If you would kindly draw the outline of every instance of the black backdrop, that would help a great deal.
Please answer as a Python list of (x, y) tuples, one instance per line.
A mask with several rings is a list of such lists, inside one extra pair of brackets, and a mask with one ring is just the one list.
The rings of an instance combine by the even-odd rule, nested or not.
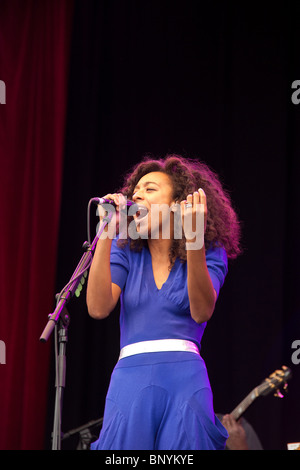
[[(257, 385), (274, 370), (284, 364), (292, 368), (293, 375), (286, 398), (260, 397), (247, 411), (245, 416), (255, 428), (265, 449), (286, 449), (287, 442), (300, 441), (299, 404), (300, 366), (292, 363), (292, 342), (300, 337), (300, 309), (298, 300), (299, 262), (299, 125), (300, 107), (292, 103), (292, 81), (300, 79), (299, 60), (300, 33), (297, 22), (300, 14), (299, 3), (283, 2), (253, 4), (253, 2), (131, 1), (75, 1), (71, 60), (67, 128), (57, 283), (58, 292), (69, 279), (82, 253), (81, 246), (86, 239), (86, 211), (89, 198), (117, 190), (126, 171), (146, 153), (162, 156), (171, 151), (206, 161), (220, 176), (230, 193), (243, 224), (243, 256), (232, 262), (214, 314), (205, 332), (202, 345), (202, 354), (206, 361), (213, 390), (216, 412), (229, 412)], [(88, 318), (84, 293), (69, 305), (71, 319), (67, 352), (67, 382), (63, 405), (63, 432), (103, 416), (104, 401), (111, 371), (118, 356), (118, 309), (106, 320), (99, 322)], [(53, 413), (53, 369), (51, 375), (47, 442), (49, 447)], [(70, 448), (76, 444), (66, 440), (63, 447)]]

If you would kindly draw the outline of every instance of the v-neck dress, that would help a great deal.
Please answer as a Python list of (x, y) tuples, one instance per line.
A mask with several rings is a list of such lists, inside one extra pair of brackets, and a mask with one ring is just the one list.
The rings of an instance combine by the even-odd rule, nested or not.
[[(204, 361), (201, 356), (191, 352), (159, 352), (138, 354), (120, 359), (114, 369), (106, 399), (103, 423), (99, 439), (91, 444), (91, 449), (122, 450), (142, 449), (147, 450), (163, 450), (224, 449), (228, 434), (214, 413), (211, 388)], [(159, 290), (154, 280), (151, 255), (147, 246), (139, 252), (131, 250), (128, 243), (124, 248), (118, 247), (116, 238), (112, 243), (111, 254), (111, 280), (121, 288), (120, 305), (120, 347), (143, 341), (163, 339), (181, 339), (195, 342), (200, 352), (201, 342), (206, 323), (198, 324), (191, 318), (187, 286), (187, 264), (177, 259), (165, 282)], [(213, 286), (218, 295), (227, 274), (227, 257), (224, 248), (211, 248), (206, 251), (206, 262)]]

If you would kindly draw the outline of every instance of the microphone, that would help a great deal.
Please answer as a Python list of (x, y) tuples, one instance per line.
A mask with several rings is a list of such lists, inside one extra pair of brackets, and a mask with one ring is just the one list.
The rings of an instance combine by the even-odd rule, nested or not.
[[(116, 205), (114, 201), (106, 198), (94, 197), (91, 201), (96, 204), (99, 205), (106, 204), (110, 204), (116, 207)], [(128, 207), (133, 206), (137, 206), (138, 208), (138, 205), (132, 201), (128, 200), (126, 200), (126, 206)]]
[[(128, 208), (132, 207), (132, 211), (129, 211), (129, 215), (133, 215), (133, 214), (138, 212), (139, 213), (139, 217), (143, 217), (147, 215), (148, 211), (148, 210), (145, 206), (141, 205), (138, 204), (130, 200), (126, 200), (125, 204)], [(116, 205), (114, 201), (106, 198), (96, 197), (95, 197), (91, 199), (91, 202), (97, 205), (110, 204), (114, 207), (116, 207)]]

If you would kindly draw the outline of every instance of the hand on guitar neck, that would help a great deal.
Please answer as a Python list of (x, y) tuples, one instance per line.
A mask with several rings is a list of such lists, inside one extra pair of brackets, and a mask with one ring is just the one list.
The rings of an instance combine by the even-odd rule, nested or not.
[(231, 414), (225, 414), (222, 419), (222, 423), (226, 429), (228, 433), (229, 437), (227, 440), (226, 445), (227, 449), (232, 450), (249, 450), (247, 442), (247, 438), (245, 430), (241, 423), (241, 419), (237, 421), (234, 418)]

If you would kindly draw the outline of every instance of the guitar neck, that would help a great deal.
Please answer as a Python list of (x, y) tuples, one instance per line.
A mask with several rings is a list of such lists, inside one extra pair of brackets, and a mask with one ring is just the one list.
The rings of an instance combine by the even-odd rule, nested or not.
[(231, 413), (235, 420), (238, 420), (249, 406), (250, 406), (257, 397), (262, 395), (265, 396), (272, 392), (277, 391), (277, 396), (280, 396), (279, 387), (284, 385), (284, 390), (287, 386), (287, 382), (291, 377), (291, 371), (287, 366), (282, 366), (281, 370), (277, 370), (273, 373), (267, 378), (259, 385), (251, 391)]
[(234, 418), (236, 420), (238, 420), (246, 410), (253, 402), (259, 395), (258, 392), (257, 387), (256, 387), (248, 394), (234, 410), (230, 413)]

